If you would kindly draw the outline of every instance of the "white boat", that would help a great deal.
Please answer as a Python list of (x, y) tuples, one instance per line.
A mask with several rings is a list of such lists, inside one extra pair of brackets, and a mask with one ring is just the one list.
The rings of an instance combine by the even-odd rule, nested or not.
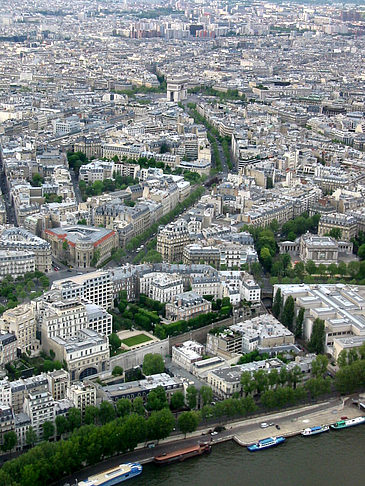
[(331, 425), (331, 429), (337, 430), (354, 426), (359, 425), (365, 423), (365, 417), (356, 417), (358, 418), (351, 419), (341, 420)]
[(319, 426), (316, 426), (304, 429), (301, 433), (302, 436), (308, 436), (315, 435), (328, 431), (330, 427), (327, 425), (323, 425)]
[(78, 482), (78, 486), (113, 486), (132, 478), (142, 473), (142, 465), (138, 463), (126, 463), (114, 468), (104, 471), (103, 472), (90, 477), (85, 481)]

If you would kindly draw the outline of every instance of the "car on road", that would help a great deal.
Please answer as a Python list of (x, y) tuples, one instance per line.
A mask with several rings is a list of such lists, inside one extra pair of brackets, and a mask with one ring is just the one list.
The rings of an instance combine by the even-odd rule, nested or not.
[(280, 426), (278, 424), (275, 426), (277, 430), (280, 430)]
[(261, 423), (260, 426), (261, 428), (265, 428), (269, 427), (269, 424), (265, 422)]
[(218, 435), (218, 432), (217, 431), (213, 431), (213, 433), (212, 431), (210, 435), (213, 436)]
[(54, 267), (54, 271), (58, 271), (58, 268), (56, 267)]
[(276, 424), (273, 423), (269, 423), (269, 426), (274, 426)]

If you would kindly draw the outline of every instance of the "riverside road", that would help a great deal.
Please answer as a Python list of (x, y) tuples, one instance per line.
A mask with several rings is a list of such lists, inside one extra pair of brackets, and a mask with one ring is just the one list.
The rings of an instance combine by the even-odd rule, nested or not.
[[(59, 486), (67, 484), (75, 484), (76, 480), (84, 480), (89, 476), (118, 465), (123, 462), (136, 461), (143, 463), (152, 462), (153, 456), (177, 450), (187, 446), (193, 445), (203, 442), (214, 444), (233, 439), (239, 444), (244, 445), (272, 435), (281, 435), (290, 436), (295, 435), (308, 426), (323, 424), (329, 424), (339, 420), (343, 414), (351, 418), (361, 415), (360, 411), (352, 404), (351, 399), (345, 400), (336, 398), (313, 405), (309, 405), (299, 408), (247, 419), (225, 424), (226, 429), (212, 437), (208, 432), (215, 425), (204, 426), (185, 439), (183, 435), (179, 434), (172, 435), (159, 443), (156, 447), (151, 449), (141, 444), (135, 451), (126, 454), (115, 456), (95, 465), (84, 469), (77, 474), (55, 483)], [(280, 431), (273, 426), (265, 429), (260, 428), (261, 422), (268, 422), (280, 426)]]

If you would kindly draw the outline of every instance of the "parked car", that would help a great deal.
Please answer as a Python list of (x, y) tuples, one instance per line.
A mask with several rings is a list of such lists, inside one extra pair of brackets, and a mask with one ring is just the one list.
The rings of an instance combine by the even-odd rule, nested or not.
[(280, 430), (280, 427), (277, 423), (276, 428), (278, 430)]
[(209, 435), (214, 436), (218, 434), (218, 432), (216, 431), (214, 431)]
[(261, 428), (265, 428), (269, 427), (269, 424), (265, 422), (261, 423), (260, 426)]

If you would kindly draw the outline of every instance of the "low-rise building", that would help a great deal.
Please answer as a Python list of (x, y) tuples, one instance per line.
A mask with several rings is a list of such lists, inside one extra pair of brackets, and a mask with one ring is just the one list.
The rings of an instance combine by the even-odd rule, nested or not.
[(204, 352), (204, 346), (196, 341), (186, 341), (183, 343), (172, 346), (172, 362), (185, 369), (191, 372), (192, 364), (198, 361), (202, 360)]
[(174, 296), (171, 302), (166, 303), (166, 318), (170, 320), (187, 320), (192, 318), (200, 314), (205, 313), (211, 312), (212, 306), (211, 302), (203, 298), (203, 297), (192, 291), (188, 291)]
[(122, 398), (126, 398), (133, 401), (135, 398), (140, 397), (145, 401), (147, 398), (149, 392), (159, 386), (163, 387), (169, 400), (170, 400), (172, 394), (178, 391), (183, 391), (184, 387), (182, 382), (179, 378), (172, 377), (165, 373), (151, 375), (142, 380), (105, 386), (99, 388), (99, 392), (104, 400), (115, 402)]

